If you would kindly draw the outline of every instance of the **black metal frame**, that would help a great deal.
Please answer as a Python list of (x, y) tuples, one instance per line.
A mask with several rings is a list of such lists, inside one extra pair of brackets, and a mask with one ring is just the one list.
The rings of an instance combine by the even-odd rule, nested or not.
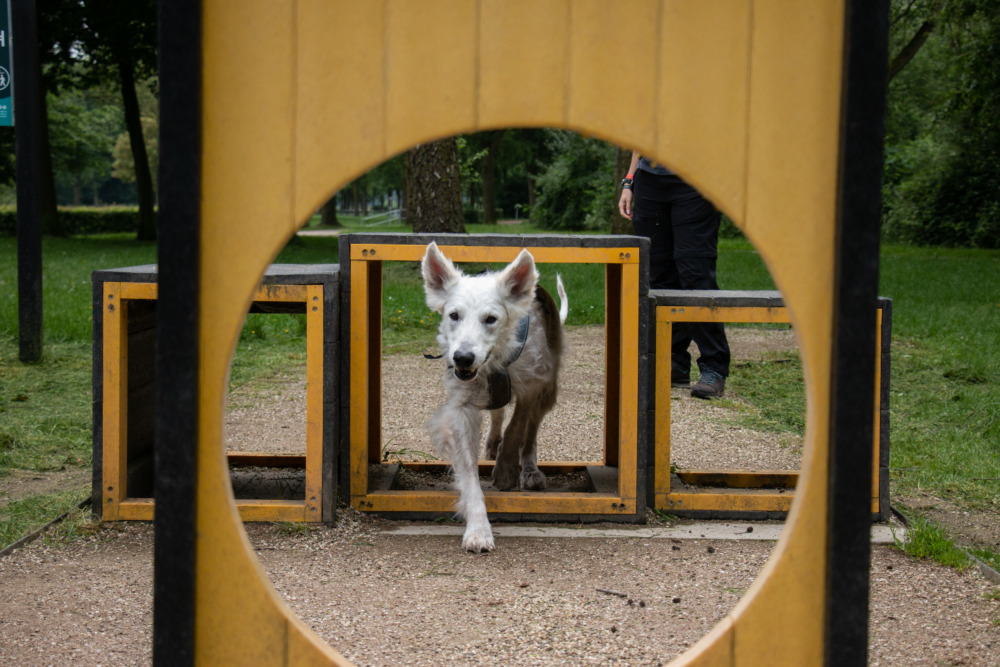
[(154, 635), (153, 658), (157, 665), (192, 665), (195, 657), (196, 512), (197, 438), (199, 418), (198, 353), (199, 268), (200, 258), (202, 24), (202, 0), (174, 0), (159, 2), (160, 113), (159, 212), (159, 275), (158, 316), (172, 325), (157, 328), (156, 450), (154, 581)]
[(873, 421), (869, 418), (875, 398), (871, 381), (875, 366), (875, 314), (878, 280), (882, 160), (887, 57), (888, 3), (884, 0), (847, 0), (845, 7), (845, 30), (835, 257), (833, 345), (829, 416), (830, 428), (825, 629), (824, 655), (827, 666), (863, 665), (867, 664), (870, 545), (870, 512)]

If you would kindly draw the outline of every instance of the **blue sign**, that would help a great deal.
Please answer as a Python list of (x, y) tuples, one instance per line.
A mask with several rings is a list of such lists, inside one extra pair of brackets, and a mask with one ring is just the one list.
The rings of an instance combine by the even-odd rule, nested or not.
[(11, 40), (11, 19), (10, 0), (0, 0), (0, 126), (13, 126), (14, 122), (13, 91), (13, 60)]

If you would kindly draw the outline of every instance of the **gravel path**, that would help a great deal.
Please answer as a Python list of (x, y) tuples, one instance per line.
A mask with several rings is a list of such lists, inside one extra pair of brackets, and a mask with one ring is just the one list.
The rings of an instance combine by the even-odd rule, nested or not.
[[(256, 553), (282, 598), (318, 634), (360, 665), (603, 664), (655, 665), (665, 663), (693, 644), (733, 607), (768, 558), (774, 543), (763, 541), (666, 540), (591, 537), (579, 539), (501, 538), (494, 553), (476, 556), (462, 552), (455, 537), (389, 535), (390, 522), (345, 509), (337, 525), (299, 528), (254, 523), (246, 526)], [(35, 542), (0, 559), (0, 665), (146, 665), (151, 659), (152, 528), (147, 523), (104, 524), (94, 536), (67, 541), (62, 534)], [(962, 572), (911, 559), (891, 546), (873, 547), (870, 665), (1000, 665), (1000, 591), (973, 569)], [(599, 329), (570, 330), (570, 349), (563, 368), (559, 407), (547, 418), (541, 439), (543, 459), (600, 459), (603, 400), (603, 341)], [(725, 424), (721, 407), (673, 391), (674, 456), (679, 465), (697, 467), (798, 468), (799, 444)], [(265, 397), (239, 390), (229, 401), (227, 448), (264, 451), (299, 451), (304, 438), (303, 379), (283, 377)], [(432, 451), (422, 428), (436, 401), (414, 401), (408, 375), (433, 364), (420, 358), (390, 357), (385, 361), (385, 440), (390, 448)], [(733, 331), (734, 358), (746, 358), (793, 346), (790, 333)], [(624, 593), (623, 597), (601, 592), (599, 588)]]

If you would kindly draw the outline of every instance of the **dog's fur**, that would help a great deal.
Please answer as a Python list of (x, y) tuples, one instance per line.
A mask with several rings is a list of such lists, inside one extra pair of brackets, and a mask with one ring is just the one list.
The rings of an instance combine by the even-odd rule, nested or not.
[[(560, 277), (556, 280), (561, 303), (558, 311), (553, 298), (537, 284), (538, 275), (532, 255), (525, 249), (502, 271), (470, 276), (458, 270), (433, 242), (427, 248), (422, 263), (427, 306), (443, 315), (437, 339), (448, 366), (444, 380), (448, 399), (429, 422), (431, 436), (443, 457), (450, 458), (459, 494), (456, 510), (467, 521), (462, 546), (475, 553), (491, 551), (495, 545), (478, 476), (478, 459), (483, 410), (490, 404), (488, 376), (506, 371), (516, 405), (511, 420), (501, 437), (505, 408), (490, 409), (491, 423), (486, 443), (485, 459), (496, 460), (492, 475), (493, 485), (500, 490), (510, 490), (519, 485), (524, 490), (543, 490), (547, 480), (537, 465), (536, 436), (541, 421), (556, 402), (558, 370), (563, 343), (562, 326), (568, 313), (568, 300)], [(526, 315), (531, 316), (523, 349), (517, 338), (518, 322)]]

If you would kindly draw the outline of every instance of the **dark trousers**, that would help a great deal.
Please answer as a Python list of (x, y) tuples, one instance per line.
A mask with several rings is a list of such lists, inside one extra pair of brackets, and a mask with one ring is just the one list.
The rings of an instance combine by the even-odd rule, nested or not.
[[(650, 238), (650, 289), (717, 290), (716, 265), (718, 233), (721, 215), (712, 204), (676, 175), (657, 175), (639, 169), (634, 176), (633, 203), (633, 226), (635, 234)], [(673, 327), (672, 348), (672, 368), (689, 372), (691, 359), (688, 349), (692, 339), (699, 349), (698, 366), (704, 374), (708, 369), (728, 377), (730, 364), (730, 349), (722, 323), (675, 323)]]

